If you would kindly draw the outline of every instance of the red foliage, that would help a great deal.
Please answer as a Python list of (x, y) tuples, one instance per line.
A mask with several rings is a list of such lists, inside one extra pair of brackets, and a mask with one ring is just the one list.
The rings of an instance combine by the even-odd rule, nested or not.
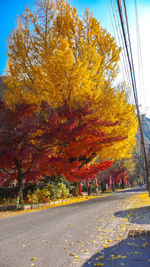
[(22, 184), (23, 179), (27, 182), (37, 179), (40, 175), (45, 174), (49, 175), (54, 174), (64, 174), (69, 181), (80, 181), (88, 176), (93, 179), (99, 170), (103, 170), (112, 164), (111, 162), (103, 162), (98, 165), (93, 163), (88, 169), (85, 165), (90, 162), (103, 147), (109, 146), (118, 141), (122, 140), (127, 137), (120, 136), (111, 137), (104, 132), (100, 131), (100, 126), (110, 127), (114, 125), (114, 123), (106, 121), (101, 121), (96, 118), (91, 120), (86, 117), (93, 113), (89, 104), (85, 105), (85, 107), (78, 106), (74, 108), (69, 107), (66, 103), (61, 107), (55, 110), (52, 110), (49, 104), (44, 102), (41, 105), (41, 109), (40, 113), (36, 113), (36, 106), (28, 104), (17, 104), (12, 111), (7, 105), (1, 101), (0, 104), (0, 154), (1, 158), (0, 167), (1, 170), (0, 179), (2, 183), (8, 184), (15, 179), (19, 182), (19, 178)]
[(36, 152), (36, 148), (33, 144), (33, 136), (36, 131), (36, 122), (34, 112), (35, 106), (27, 104), (17, 104), (14, 108), (14, 110), (9, 109), (7, 105), (4, 102), (0, 101), (0, 152), (1, 162), (0, 160), (1, 176), (0, 174), (1, 183), (8, 185), (13, 181), (18, 179), (17, 175), (18, 173), (18, 168), (20, 168), (19, 172), (22, 176), (27, 170), (30, 172), (30, 167), (32, 160), (32, 155)]
[(126, 169), (122, 167), (123, 168), (119, 167), (121, 168), (117, 168), (113, 167), (115, 168), (111, 168), (104, 178), (105, 183), (108, 183), (110, 185), (117, 183), (122, 184), (122, 179), (124, 179), (124, 183), (125, 181), (126, 183), (128, 176)]

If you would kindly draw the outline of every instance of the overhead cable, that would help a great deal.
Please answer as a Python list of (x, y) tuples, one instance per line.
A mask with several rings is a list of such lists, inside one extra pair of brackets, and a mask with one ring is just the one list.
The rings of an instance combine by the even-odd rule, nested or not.
[[(145, 165), (146, 172), (147, 188), (148, 186), (149, 196), (150, 196), (149, 178), (149, 174), (147, 157), (145, 145), (144, 137), (141, 120), (139, 108), (138, 101), (137, 91), (135, 75), (133, 60), (132, 53), (130, 35), (128, 21), (126, 5), (125, 0), (123, 0), (124, 6), (126, 23), (127, 29), (129, 46), (129, 50), (128, 51), (127, 39), (125, 31), (124, 21), (123, 16), (121, 0), (117, 0), (118, 7), (121, 24), (123, 34), (125, 45), (128, 61), (129, 66), (130, 70), (132, 85), (133, 92), (136, 106), (137, 114), (139, 125), (140, 134), (141, 138), (141, 143), (143, 148)], [(129, 53), (130, 50), (130, 55)]]
[(141, 95), (141, 99), (143, 95), (143, 101), (145, 98), (145, 88), (144, 83), (143, 66), (142, 58), (141, 43), (140, 36), (139, 25), (138, 16), (137, 7), (136, 0), (135, 1), (135, 11), (136, 25), (136, 29), (137, 45), (137, 49), (138, 59), (138, 63), (139, 71), (138, 69), (139, 77), (139, 91)]
[(125, 49), (124, 38), (123, 40), (122, 32), (120, 27), (121, 27), (119, 20), (119, 16), (117, 11), (116, 2), (115, 0), (113, 1), (114, 3), (114, 7), (116, 15), (117, 23), (118, 24), (117, 27), (118, 36), (121, 36), (119, 37), (120, 41), (121, 45), (122, 44), (121, 48), (122, 46), (122, 54), (123, 62), (126, 74), (127, 80), (128, 90), (130, 94), (131, 103), (133, 104), (134, 100), (133, 102), (133, 94), (131, 93), (132, 91), (131, 92), (132, 87), (130, 74), (129, 71), (128, 61)]

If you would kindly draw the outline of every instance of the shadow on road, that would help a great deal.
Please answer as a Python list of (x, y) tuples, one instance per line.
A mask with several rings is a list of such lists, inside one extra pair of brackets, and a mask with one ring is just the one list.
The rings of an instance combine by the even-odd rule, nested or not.
[(117, 194), (121, 194), (120, 193), (122, 194), (129, 193), (133, 192), (132, 193), (142, 192), (146, 192), (146, 189), (144, 188), (129, 188), (131, 189), (127, 189), (120, 191), (116, 192)]
[(95, 254), (82, 265), (82, 267), (93, 266), (98, 266), (117, 267), (123, 266), (128, 267), (149, 267), (150, 265), (150, 237), (129, 237), (117, 244), (108, 248), (106, 248)]
[(119, 211), (113, 214), (117, 217), (128, 218), (128, 220), (130, 223), (143, 224), (150, 224), (150, 206), (145, 206), (147, 207), (135, 208), (129, 209), (121, 211)]

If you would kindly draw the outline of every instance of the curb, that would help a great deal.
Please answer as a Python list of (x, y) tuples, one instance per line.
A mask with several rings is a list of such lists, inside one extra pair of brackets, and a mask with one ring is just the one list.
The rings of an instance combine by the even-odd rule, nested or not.
[(51, 205), (58, 204), (66, 202), (68, 202), (72, 199), (62, 199), (64, 200), (59, 200), (53, 201), (46, 203), (32, 204), (28, 205), (24, 205), (24, 210), (34, 209), (47, 206)]

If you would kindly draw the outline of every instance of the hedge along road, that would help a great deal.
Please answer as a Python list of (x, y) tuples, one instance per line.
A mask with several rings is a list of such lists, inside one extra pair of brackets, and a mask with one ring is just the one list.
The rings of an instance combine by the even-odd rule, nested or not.
[[(53, 267), (61, 266), (65, 267), (74, 266), (74, 262), (78, 266), (82, 266), (83, 263), (95, 253), (104, 247), (110, 246), (121, 239), (126, 234), (126, 230), (128, 227), (128, 221), (124, 218), (115, 217), (114, 213), (129, 208), (130, 206), (129, 197), (141, 192), (137, 189), (131, 189), (125, 191), (112, 194), (105, 197), (98, 198), (70, 205), (58, 207), (51, 209), (42, 210), (34, 213), (29, 213), (0, 219), (0, 267), (25, 267), (30, 266)], [(125, 230), (120, 232), (120, 228), (122, 229), (123, 225)]]

